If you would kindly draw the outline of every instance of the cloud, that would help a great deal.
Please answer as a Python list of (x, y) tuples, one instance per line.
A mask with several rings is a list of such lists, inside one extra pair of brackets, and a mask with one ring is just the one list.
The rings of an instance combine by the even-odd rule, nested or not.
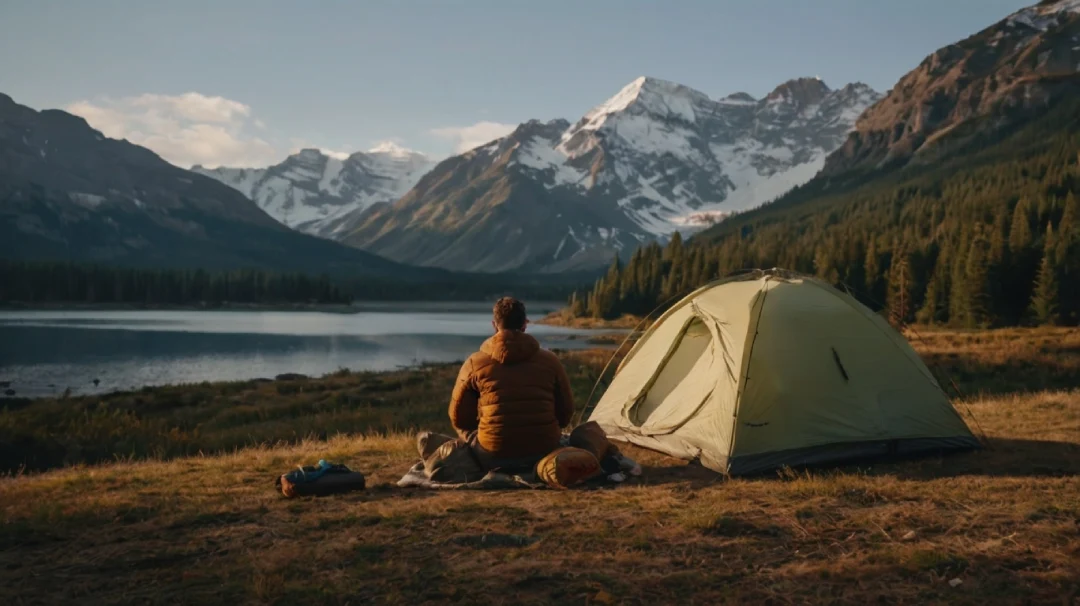
[(146, 94), (116, 99), (105, 98), (95, 101), (81, 100), (68, 105), (67, 111), (85, 118), (90, 125), (111, 138), (123, 138), (154, 151), (172, 163), (186, 168), (197, 163), (207, 167), (226, 166), (264, 166), (280, 160), (280, 152), (271, 144), (249, 131), (266, 126), (253, 117), (249, 105), (222, 97), (190, 92), (179, 95)]
[(435, 128), (431, 131), (433, 135), (454, 141), (456, 153), (462, 153), (510, 134), (518, 125), (486, 121), (482, 121), (468, 126)]
[(237, 119), (249, 116), (251, 112), (250, 107), (242, 103), (217, 96), (211, 97), (192, 92), (174, 96), (151, 94), (145, 94), (129, 99), (130, 105), (153, 111), (165, 110), (180, 117), (196, 122), (230, 123)]

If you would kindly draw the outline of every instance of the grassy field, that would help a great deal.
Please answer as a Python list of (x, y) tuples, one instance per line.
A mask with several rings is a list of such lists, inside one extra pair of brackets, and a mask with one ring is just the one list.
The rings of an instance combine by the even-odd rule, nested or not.
[[(105, 397), (24, 403), (0, 414), (0, 443), (8, 447), (6, 463), (31, 446), (36, 468), (124, 458), (118, 461), (13, 475), (0, 480), (0, 594), (11, 603), (493, 603), (858, 603), (1076, 603), (1080, 583), (1080, 330), (1009, 330), (986, 332), (919, 331), (911, 341), (947, 383), (950, 376), (965, 397), (956, 404), (964, 416), (972, 414), (989, 439), (985, 451), (897, 463), (868, 463), (836, 469), (788, 471), (760, 478), (725, 479), (698, 467), (638, 449), (626, 449), (647, 468), (640, 481), (610, 489), (561, 491), (429, 492), (393, 487), (415, 458), (410, 430), (416, 427), (446, 430), (444, 402), (456, 368), (443, 366), (384, 374), (341, 374), (305, 381), (221, 384), (154, 389)], [(336, 497), (287, 501), (273, 490), (274, 475), (321, 458), (345, 463), (368, 474), (369, 490)], [(564, 355), (582, 401), (608, 354), (599, 351)]]

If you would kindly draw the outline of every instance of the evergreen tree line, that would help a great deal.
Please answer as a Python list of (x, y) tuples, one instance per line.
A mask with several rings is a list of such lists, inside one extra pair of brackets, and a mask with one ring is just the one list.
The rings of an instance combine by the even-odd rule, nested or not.
[(326, 276), (313, 277), (300, 273), (277, 273), (255, 270), (222, 271), (120, 268), (57, 262), (24, 262), (0, 261), (0, 302), (39, 303), (121, 303), (156, 304), (285, 303), (349, 303), (352, 298)]
[(1034, 145), (1038, 132), (1012, 138), (984, 153), (891, 179), (880, 179), (849, 191), (826, 195), (819, 192), (796, 201), (783, 198), (765, 208), (732, 219), (686, 243), (676, 234), (665, 247), (654, 244), (637, 250), (625, 265), (617, 259), (589, 291), (576, 293), (569, 300), (575, 315), (610, 318), (625, 314), (643, 315), (702, 284), (743, 269), (779, 267), (813, 275), (851, 293), (872, 308), (883, 311), (895, 323), (920, 323), (975, 327), (1019, 325), (1076, 325), (1080, 320), (1080, 211), (1075, 193), (1080, 183), (1080, 137), (1058, 131), (1049, 144)]

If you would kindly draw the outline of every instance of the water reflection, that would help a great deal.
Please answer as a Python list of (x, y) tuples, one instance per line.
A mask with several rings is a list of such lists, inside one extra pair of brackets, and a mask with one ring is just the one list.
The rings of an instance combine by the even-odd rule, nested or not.
[[(265, 312), (0, 312), (0, 381), (11, 381), (19, 397), (58, 394), (69, 388), (76, 394), (132, 389), (148, 385), (270, 377), (289, 371), (318, 376), (342, 367), (357, 370), (387, 370), (423, 362), (446, 362), (464, 359), (490, 332), (489, 317), (485, 312), (393, 311), (378, 310), (356, 314)], [(536, 326), (532, 331), (549, 348), (586, 347), (585, 331)]]

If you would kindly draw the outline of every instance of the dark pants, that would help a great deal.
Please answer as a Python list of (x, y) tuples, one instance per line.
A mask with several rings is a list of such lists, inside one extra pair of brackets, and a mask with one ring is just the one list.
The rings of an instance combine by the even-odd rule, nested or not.
[[(496, 470), (505, 473), (522, 473), (531, 471), (544, 455), (516, 458), (497, 458), (487, 451), (478, 443), (476, 431), (470, 431), (459, 435), (459, 438), (431, 432), (424, 432), (418, 436), (418, 449), (422, 458), (427, 462), (444, 443), (451, 441), (460, 440), (469, 447), (476, 460), (485, 472)], [(430, 464), (426, 463), (426, 467), (430, 467)]]

